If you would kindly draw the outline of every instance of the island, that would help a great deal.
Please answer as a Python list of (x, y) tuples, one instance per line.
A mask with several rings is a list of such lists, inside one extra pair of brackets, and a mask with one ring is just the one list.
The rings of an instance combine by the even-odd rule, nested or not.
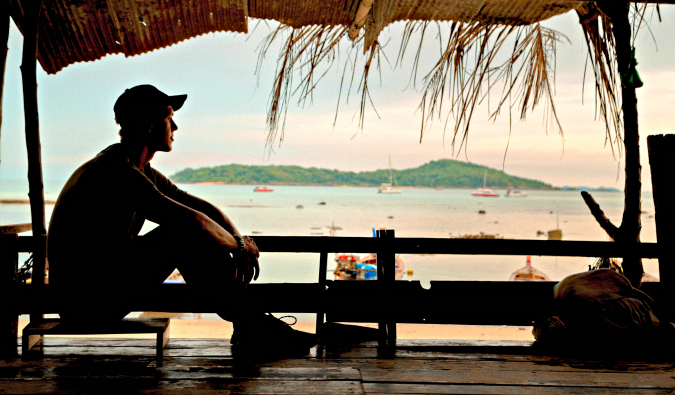
[[(175, 182), (182, 183), (262, 184), (275, 185), (323, 185), (346, 186), (377, 186), (384, 182), (389, 182), (389, 169), (357, 172), (324, 169), (313, 167), (308, 168), (289, 165), (278, 166), (274, 165), (258, 166), (235, 164), (193, 169), (189, 168), (177, 172), (169, 177)], [(494, 188), (545, 189), (556, 189), (548, 183), (509, 175), (502, 171), (475, 164), (448, 159), (443, 159), (430, 162), (416, 168), (393, 170), (394, 184), (403, 187), (429, 187), (433, 188), (446, 187), (482, 187), (484, 174), (487, 169), (487, 185)]]

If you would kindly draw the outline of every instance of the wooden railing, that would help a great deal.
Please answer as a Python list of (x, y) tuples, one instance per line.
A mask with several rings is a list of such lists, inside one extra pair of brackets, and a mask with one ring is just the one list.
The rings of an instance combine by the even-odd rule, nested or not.
[[(250, 305), (271, 312), (317, 313), (317, 331), (321, 332), (323, 322), (377, 322), (384, 340), (392, 344), (396, 338), (396, 323), (433, 323), (528, 326), (548, 310), (552, 299), (552, 282), (431, 281), (431, 287), (425, 290), (418, 281), (394, 281), (395, 254), (511, 255), (602, 257), (638, 256), (644, 258), (659, 258), (659, 246), (655, 243), (641, 243), (628, 248), (620, 243), (606, 242), (470, 239), (396, 238), (393, 230), (380, 231), (377, 238), (348, 237), (286, 236), (259, 236), (255, 239), (262, 253), (318, 253), (319, 276), (316, 283), (252, 284), (248, 289)], [(221, 290), (216, 294), (182, 285), (163, 285), (154, 288), (134, 301), (128, 309), (135, 311), (216, 312), (223, 308), (223, 303), (229, 296)], [(3, 293), (0, 305), (12, 302), (11, 313), (58, 313), (61, 298), (66, 296), (67, 291), (57, 291), (52, 285), (20, 286), (8, 283), (4, 276), (2, 289), (12, 291)], [(329, 254), (338, 252), (378, 253), (378, 281), (332, 281), (327, 278)], [(22, 252), (31, 252), (44, 247), (44, 238), (27, 236), (13, 237), (4, 235), (1, 249), (5, 252), (5, 261), (13, 260), (14, 264), (4, 265), (0, 271), (10, 277), (11, 265), (16, 270), (17, 258), (9, 256)], [(643, 289), (659, 302), (664, 284), (646, 284)]]

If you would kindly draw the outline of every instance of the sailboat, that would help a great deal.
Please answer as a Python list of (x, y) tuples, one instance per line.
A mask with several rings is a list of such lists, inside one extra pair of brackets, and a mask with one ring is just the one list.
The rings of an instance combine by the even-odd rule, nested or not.
[(401, 190), (393, 186), (394, 183), (392, 167), (391, 166), (391, 156), (389, 156), (389, 167), (390, 183), (382, 183), (380, 187), (378, 188), (377, 193), (388, 194), (400, 194)]
[(486, 187), (486, 181), (487, 169), (486, 169), (484, 174), (483, 187), (479, 188), (477, 192), (472, 193), (472, 196), (483, 197), (499, 197), (500, 195), (496, 192), (490, 188)]

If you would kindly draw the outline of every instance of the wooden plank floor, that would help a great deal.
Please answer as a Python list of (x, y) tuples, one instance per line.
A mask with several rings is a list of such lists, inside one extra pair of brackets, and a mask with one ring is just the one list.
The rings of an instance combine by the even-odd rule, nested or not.
[(346, 348), (314, 348), (306, 357), (261, 363), (247, 370), (234, 369), (228, 339), (170, 339), (162, 359), (155, 358), (154, 339), (75, 338), (49, 337), (43, 347), (44, 357), (31, 359), (17, 358), (0, 362), (0, 393), (161, 393), (172, 392), (195, 393), (217, 391), (236, 393), (356, 393), (543, 394), (675, 394), (675, 363), (666, 358), (645, 360), (594, 360), (557, 357), (541, 354), (526, 341), (399, 341), (395, 349), (382, 349), (372, 342)]

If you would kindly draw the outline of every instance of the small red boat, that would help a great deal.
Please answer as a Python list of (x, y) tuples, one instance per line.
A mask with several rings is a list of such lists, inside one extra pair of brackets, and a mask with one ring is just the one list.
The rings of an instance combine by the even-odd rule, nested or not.
[(273, 189), (269, 188), (265, 186), (259, 186), (254, 189), (254, 192), (273, 192)]

